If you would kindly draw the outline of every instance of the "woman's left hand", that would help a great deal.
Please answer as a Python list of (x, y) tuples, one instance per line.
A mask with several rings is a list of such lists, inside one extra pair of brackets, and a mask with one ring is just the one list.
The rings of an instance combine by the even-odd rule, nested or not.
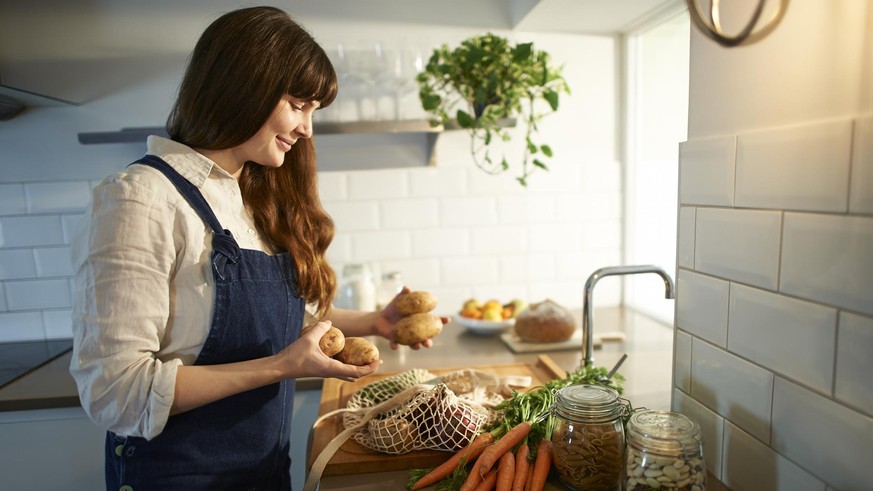
[[(389, 304), (385, 306), (382, 310), (375, 312), (376, 315), (373, 324), (374, 334), (381, 336), (389, 340), (391, 349), (397, 349), (398, 345), (394, 339), (394, 325), (403, 318), (397, 310), (395, 305), (398, 298), (399, 297), (412, 291), (405, 285), (400, 292), (395, 296)], [(427, 339), (426, 341), (410, 346), (413, 350), (417, 350), (423, 347), (430, 348), (433, 344), (432, 339)], [(440, 317), (444, 326), (451, 320), (447, 317)]]

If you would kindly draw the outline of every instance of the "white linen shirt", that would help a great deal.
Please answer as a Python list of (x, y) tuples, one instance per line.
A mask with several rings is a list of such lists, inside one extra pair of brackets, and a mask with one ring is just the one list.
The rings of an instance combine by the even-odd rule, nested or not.
[[(92, 201), (78, 227), (70, 249), (76, 277), (73, 316), (74, 349), (70, 370), (77, 383), (83, 408), (98, 425), (121, 435), (155, 438), (165, 427), (173, 401), (177, 368), (195, 362), (211, 328), (215, 287), (210, 264), (212, 231), (164, 175), (152, 167), (136, 165), (106, 178), (92, 191)], [(223, 227), (232, 232), (241, 248), (269, 251), (258, 237), (251, 214), (244, 206), (237, 180), (207, 158), (187, 146), (165, 138), (149, 136), (148, 153), (161, 158), (199, 189)]]

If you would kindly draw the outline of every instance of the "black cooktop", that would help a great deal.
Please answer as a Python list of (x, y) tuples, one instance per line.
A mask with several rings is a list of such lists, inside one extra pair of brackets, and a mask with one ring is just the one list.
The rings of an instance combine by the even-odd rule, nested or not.
[(0, 343), (0, 388), (12, 382), (72, 349), (72, 339), (52, 339), (52, 340), (9, 342)]

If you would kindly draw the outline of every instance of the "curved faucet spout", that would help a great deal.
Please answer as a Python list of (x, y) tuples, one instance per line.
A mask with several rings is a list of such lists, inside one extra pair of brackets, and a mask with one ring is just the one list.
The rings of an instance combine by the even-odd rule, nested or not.
[(600, 268), (591, 274), (586, 282), (584, 290), (582, 327), (583, 331), (582, 350), (585, 356), (584, 365), (589, 367), (593, 362), (593, 318), (593, 290), (596, 283), (605, 276), (653, 273), (660, 275), (665, 282), (665, 299), (674, 299), (674, 284), (672, 278), (663, 269), (653, 265), (631, 265), (629, 266), (617, 266)]

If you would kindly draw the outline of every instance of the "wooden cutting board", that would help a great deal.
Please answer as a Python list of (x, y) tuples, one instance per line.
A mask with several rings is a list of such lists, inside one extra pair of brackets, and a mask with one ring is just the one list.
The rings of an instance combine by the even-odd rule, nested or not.
[[(432, 467), (440, 464), (451, 456), (450, 452), (431, 450), (416, 451), (401, 455), (385, 454), (365, 447), (350, 438), (338, 449), (324, 469), (323, 476), (381, 472)], [(428, 369), (436, 375), (451, 372), (466, 368), (472, 368), (502, 376), (530, 376), (532, 380), (531, 388), (553, 379), (566, 377), (566, 372), (554, 363), (552, 359), (546, 355), (541, 355), (534, 365), (524, 363), (436, 369)], [(349, 399), (355, 392), (367, 385), (395, 374), (395, 373), (376, 374), (353, 382), (346, 382), (335, 379), (326, 379), (323, 384), (318, 417), (334, 410), (346, 407)], [(337, 415), (320, 422), (310, 433), (308, 468), (332, 439), (343, 430), (342, 415)]]

